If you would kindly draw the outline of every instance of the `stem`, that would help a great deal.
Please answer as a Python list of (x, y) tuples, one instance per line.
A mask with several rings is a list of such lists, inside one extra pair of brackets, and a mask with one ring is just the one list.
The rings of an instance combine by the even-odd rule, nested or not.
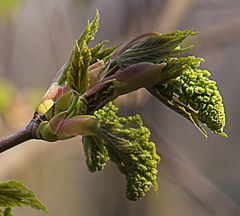
[(9, 149), (26, 141), (33, 139), (32, 130), (32, 124), (30, 123), (27, 127), (7, 137), (0, 140), (0, 153), (1, 153)]

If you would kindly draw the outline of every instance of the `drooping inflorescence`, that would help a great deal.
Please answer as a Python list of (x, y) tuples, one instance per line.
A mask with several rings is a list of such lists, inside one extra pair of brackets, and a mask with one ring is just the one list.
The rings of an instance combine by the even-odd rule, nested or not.
[[(199, 121), (204, 124), (215, 133), (220, 135), (227, 136), (223, 131), (225, 124), (225, 118), (224, 107), (222, 102), (222, 98), (217, 88), (215, 81), (209, 79), (210, 73), (209, 71), (200, 69), (199, 66), (204, 59), (192, 57), (179, 58), (171, 59), (167, 66), (164, 70), (172, 69), (177, 68), (181, 70), (181, 75), (173, 79), (166, 83), (161, 84), (155, 88), (159, 89), (161, 94), (166, 96), (169, 99), (177, 102), (178, 101), (191, 110), (196, 114)], [(182, 64), (182, 68), (178, 66)]]
[(178, 99), (183, 103), (190, 106), (194, 110), (198, 112), (198, 117), (201, 122), (207, 125), (207, 127), (215, 133), (219, 134), (223, 134), (223, 129), (225, 125), (225, 117), (224, 108), (222, 102), (222, 98), (217, 88), (215, 81), (209, 79), (210, 73), (209, 71), (200, 69), (198, 68), (203, 59), (193, 59), (198, 61), (197, 64), (194, 64), (189, 67), (187, 67), (181, 75), (169, 83), (170, 88), (172, 88), (172, 91), (178, 95)]
[(97, 118), (101, 123), (102, 127), (101, 127), (99, 136), (106, 142), (106, 145), (109, 152), (110, 159), (117, 164), (121, 172), (122, 172), (126, 175), (127, 183), (127, 189), (126, 194), (129, 199), (135, 201), (143, 197), (152, 185), (156, 191), (157, 189), (157, 183), (156, 179), (157, 171), (157, 165), (160, 161), (160, 157), (157, 155), (156, 150), (154, 143), (149, 141), (150, 136), (150, 132), (147, 128), (142, 125), (142, 121), (139, 115), (131, 116), (127, 118), (119, 117), (116, 115), (117, 109), (114, 105), (110, 103), (100, 110), (94, 113)]

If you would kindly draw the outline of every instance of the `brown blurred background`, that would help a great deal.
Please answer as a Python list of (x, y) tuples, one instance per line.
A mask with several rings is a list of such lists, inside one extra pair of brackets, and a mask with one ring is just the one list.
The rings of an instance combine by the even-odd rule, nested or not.
[[(144, 199), (137, 202), (129, 202), (125, 196), (125, 179), (111, 162), (103, 172), (91, 173), (86, 168), (80, 137), (65, 141), (51, 144), (40, 141), (30, 141), (0, 155), (0, 180), (17, 179), (32, 188), (49, 209), (51, 216), (79, 215), (84, 216), (176, 216), (225, 216), (240, 215), (240, 138), (239, 134), (240, 114), (239, 89), (240, 78), (239, 67), (240, 45), (240, 0), (74, 0), (0, 0), (0, 133), (2, 137), (22, 127), (31, 119), (34, 108), (56, 72), (66, 61), (72, 48), (73, 41), (84, 28), (87, 18), (93, 19), (97, 7), (101, 12), (101, 25), (95, 41), (98, 42), (104, 39), (109, 39), (111, 44), (125, 42), (135, 36), (150, 31), (164, 32), (179, 29), (192, 29), (201, 33), (194, 39), (195, 49), (192, 54), (202, 57), (207, 61), (202, 65), (212, 71), (212, 78), (218, 81), (226, 109), (227, 121), (226, 131), (230, 137), (226, 139), (209, 133), (209, 138), (205, 139), (191, 124), (170, 110), (144, 91), (140, 91), (118, 100), (122, 115), (141, 113), (145, 123), (152, 131), (152, 137), (162, 158), (159, 168), (159, 192), (157, 196), (152, 190)], [(28, 215), (35, 216), (44, 214), (28, 208), (18, 208), (13, 211), (19, 216)]]

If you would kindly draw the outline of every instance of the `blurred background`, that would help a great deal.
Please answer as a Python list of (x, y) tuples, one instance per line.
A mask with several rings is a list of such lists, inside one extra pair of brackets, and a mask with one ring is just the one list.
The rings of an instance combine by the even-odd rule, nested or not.
[[(141, 113), (145, 123), (152, 131), (152, 138), (162, 159), (158, 170), (159, 193), (149, 192), (144, 199), (137, 202), (128, 201), (125, 196), (125, 180), (114, 164), (109, 163), (103, 171), (98, 173), (90, 173), (86, 166), (81, 143), (79, 137), (66, 141), (48, 144), (42, 141), (30, 141), (0, 155), (0, 180), (16, 179), (29, 186), (49, 209), (51, 216), (81, 215), (86, 216), (176, 216), (227, 216), (240, 215), (240, 145), (239, 126), (240, 94), (239, 87), (240, 77), (239, 68), (240, 44), (240, 0), (74, 0), (0, 0), (0, 136), (3, 137), (24, 126), (31, 118), (35, 107), (57, 71), (66, 61), (72, 48), (74, 41), (86, 25), (87, 18), (93, 19), (97, 7), (101, 12), (101, 24), (95, 43), (107, 38), (111, 45), (126, 41), (143, 33), (151, 31), (165, 32), (180, 29), (192, 29), (201, 33), (193, 40), (195, 48), (192, 54), (203, 57), (206, 61), (202, 67), (212, 71), (212, 78), (218, 81), (218, 85), (223, 97), (226, 109), (227, 121), (226, 131), (229, 135), (228, 139), (216, 136), (209, 131), (209, 138), (205, 139), (191, 124), (167, 108), (143, 90), (118, 99), (121, 115)], [(28, 208), (15, 208), (14, 213), (19, 216), (27, 215), (36, 216), (45, 214)]]

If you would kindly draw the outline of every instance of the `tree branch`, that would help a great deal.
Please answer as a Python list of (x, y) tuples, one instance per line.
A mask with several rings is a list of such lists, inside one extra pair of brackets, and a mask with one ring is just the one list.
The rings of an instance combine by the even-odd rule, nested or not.
[(33, 139), (32, 130), (33, 126), (31, 122), (27, 127), (7, 137), (0, 140), (0, 153), (1, 153), (9, 149), (26, 141)]

